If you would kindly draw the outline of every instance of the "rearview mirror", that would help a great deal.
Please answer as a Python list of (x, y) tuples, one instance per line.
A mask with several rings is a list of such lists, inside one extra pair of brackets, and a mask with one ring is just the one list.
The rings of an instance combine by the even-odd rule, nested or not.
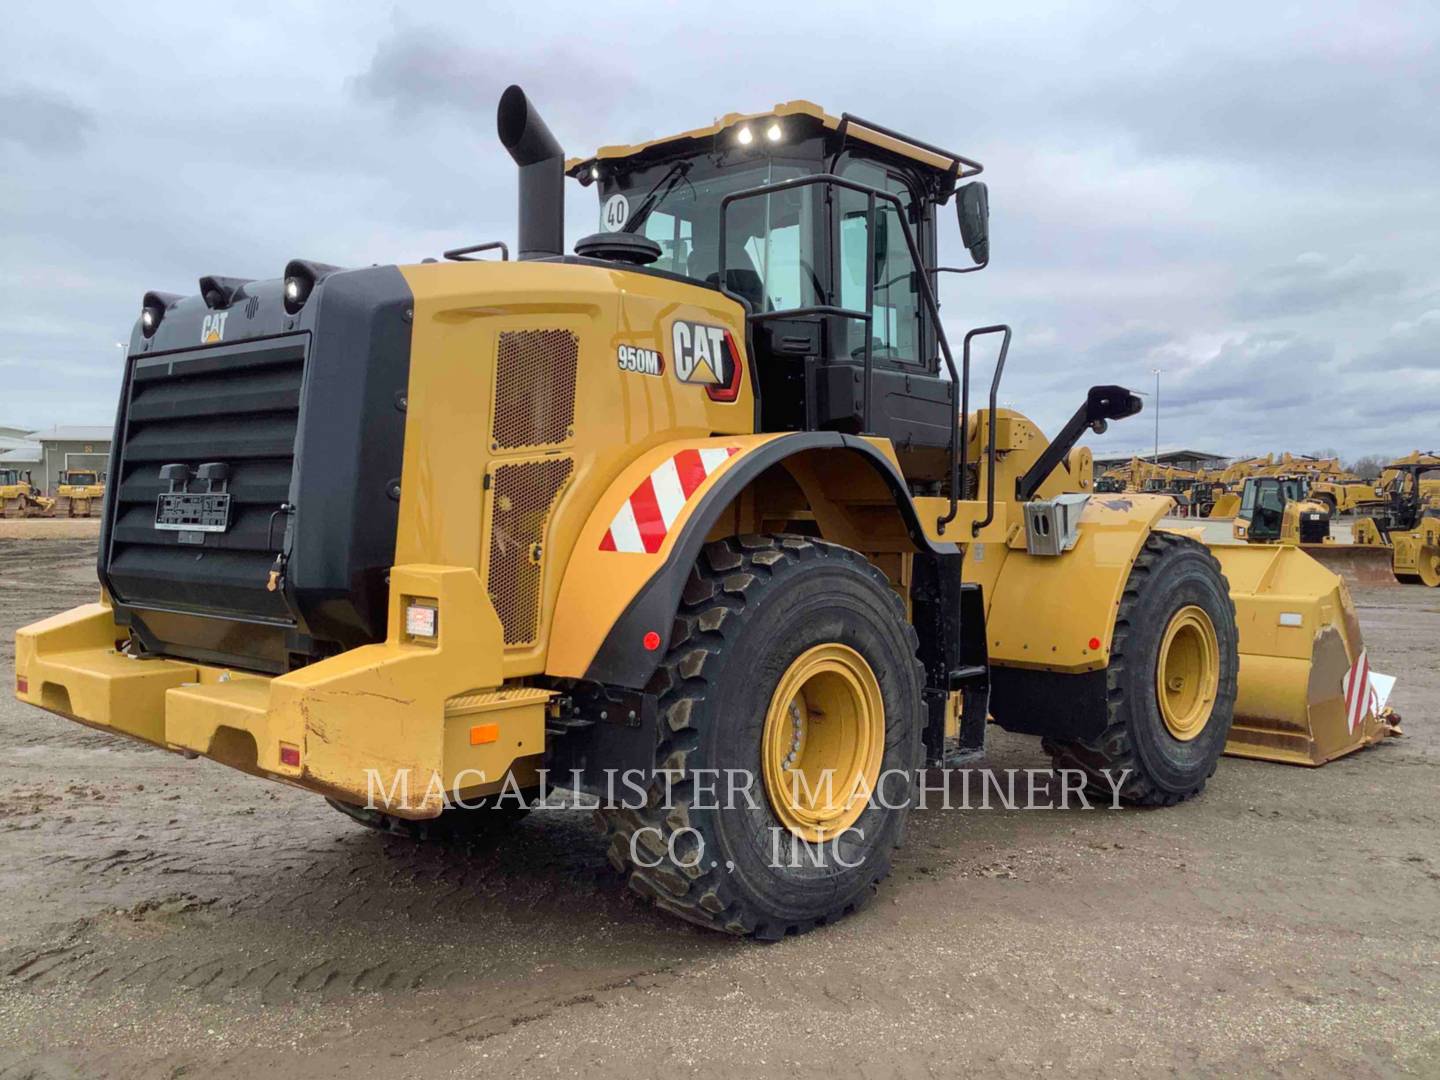
[(962, 241), (976, 264), (988, 264), (988, 190), (985, 183), (976, 181), (959, 188), (957, 192), (957, 212)]

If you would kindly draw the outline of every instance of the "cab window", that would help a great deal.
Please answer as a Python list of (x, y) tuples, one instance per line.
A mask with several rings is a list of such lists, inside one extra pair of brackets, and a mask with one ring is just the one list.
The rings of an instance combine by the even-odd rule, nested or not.
[[(638, 212), (652, 194), (655, 200), (638, 230), (661, 246), (661, 256), (652, 267), (711, 285), (720, 285), (721, 258), (719, 228), (722, 198), (734, 192), (804, 175), (806, 167), (776, 160), (760, 160), (748, 166), (716, 170), (712, 164), (701, 159), (677, 175), (676, 166), (657, 166), (625, 175), (602, 187), (602, 206), (609, 206), (615, 195), (624, 196), (627, 209), (621, 221)], [(814, 186), (738, 200), (730, 205), (726, 222), (725, 287), (745, 298), (758, 313), (812, 305), (819, 303), (814, 269), (812, 207), (819, 196)]]
[[(916, 364), (924, 362), (920, 287), (896, 206), (878, 199), (876, 203), (874, 247), (871, 268), (874, 284), (873, 320), (871, 329), (873, 357), (880, 360)], [(867, 196), (858, 192), (837, 188), (839, 213), (836, 269), (840, 306), (858, 310), (864, 305), (868, 238)], [(913, 217), (914, 195), (904, 178), (871, 161), (850, 159), (842, 161), (839, 172), (845, 177), (901, 197), (907, 217)], [(841, 355), (863, 356), (865, 325), (857, 320), (846, 320), (839, 332), (842, 338)]]

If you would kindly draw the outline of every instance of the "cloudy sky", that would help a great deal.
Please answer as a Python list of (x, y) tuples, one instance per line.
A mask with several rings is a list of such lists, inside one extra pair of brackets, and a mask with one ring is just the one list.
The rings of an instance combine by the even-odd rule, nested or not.
[[(510, 81), (524, 85), (572, 154), (676, 131), (799, 96), (870, 117), (984, 161), (991, 194), (993, 263), (985, 273), (944, 280), (942, 299), (953, 339), (969, 325), (1005, 321), (1017, 328), (1001, 398), (1054, 430), (1092, 382), (1118, 382), (1150, 391), (1161, 368), (1161, 444), (1233, 453), (1334, 448), (1349, 456), (1440, 445), (1440, 5), (1421, 3), (820, 4), (677, 4), (413, 3), (81, 4), (26, 3), (7, 14), (0, 89), (0, 425), (111, 422), (124, 341), (145, 289), (192, 293), (202, 273), (273, 278), (291, 256), (349, 265), (413, 261), (465, 242), (514, 237), (514, 169), (494, 138), (494, 102)], [(1150, 447), (1152, 412), (1093, 441), (1105, 453)], [(570, 187), (569, 240), (594, 229), (595, 192)], [(961, 246), (947, 211), (941, 252), (959, 260)]]

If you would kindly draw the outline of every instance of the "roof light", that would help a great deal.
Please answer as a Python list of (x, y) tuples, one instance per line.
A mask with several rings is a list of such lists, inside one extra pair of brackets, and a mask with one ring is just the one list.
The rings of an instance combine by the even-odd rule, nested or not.
[(751, 144), (753, 140), (753, 134), (748, 125), (740, 128), (737, 134), (737, 142), (743, 146), (747, 146)]
[(778, 122), (772, 122), (766, 130), (766, 136), (769, 141), (774, 142), (779, 142), (783, 136), (783, 132), (781, 126)]
[(598, 167), (592, 165), (589, 171), (590, 178), (597, 181), (600, 177), (600, 173)]

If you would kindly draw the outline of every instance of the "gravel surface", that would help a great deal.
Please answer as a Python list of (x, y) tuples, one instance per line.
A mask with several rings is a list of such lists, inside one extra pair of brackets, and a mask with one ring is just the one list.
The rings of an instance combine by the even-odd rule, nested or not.
[[(1400, 677), (1394, 700), (1408, 735), (1315, 771), (1226, 758), (1203, 797), (1169, 811), (933, 811), (917, 814), (892, 876), (868, 908), (837, 926), (768, 947), (720, 937), (652, 912), (622, 887), (584, 815), (557, 810), (534, 813), (496, 846), (421, 845), (359, 829), (312, 795), (99, 733), (0, 698), (0, 1077), (482, 1076), (916, 1076), (1155, 1075), (1440, 1076), (1440, 811), (1437, 807), (1440, 591), (1398, 586), (1356, 591), (1374, 667)], [(0, 686), (11, 686), (15, 627), (95, 596), (93, 538), (0, 539)], [(986, 764), (995, 769), (1045, 767), (1037, 741), (995, 732)]]

